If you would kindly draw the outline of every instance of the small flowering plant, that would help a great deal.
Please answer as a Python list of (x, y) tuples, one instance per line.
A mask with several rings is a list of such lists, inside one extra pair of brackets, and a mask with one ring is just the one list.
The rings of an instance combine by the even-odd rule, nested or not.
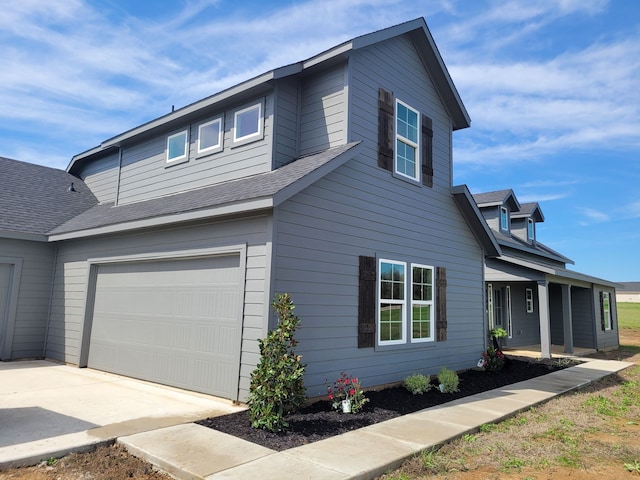
[(327, 387), (328, 398), (331, 402), (334, 409), (341, 411), (342, 409), (342, 400), (350, 400), (350, 408), (352, 413), (356, 413), (363, 408), (364, 404), (369, 401), (365, 396), (359, 381), (357, 377), (351, 377), (344, 372), (342, 372), (339, 378), (331, 385)]
[(487, 371), (492, 372), (496, 372), (502, 370), (504, 366), (505, 362), (505, 357), (502, 351), (496, 349), (492, 347), (488, 347), (486, 351), (482, 353), (481, 358), (479, 362), (479, 366), (481, 366)]

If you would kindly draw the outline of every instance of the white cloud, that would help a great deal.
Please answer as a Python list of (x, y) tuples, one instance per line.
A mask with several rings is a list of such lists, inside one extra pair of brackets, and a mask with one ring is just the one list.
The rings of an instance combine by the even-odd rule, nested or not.
[(583, 216), (587, 218), (587, 221), (580, 223), (583, 225), (589, 225), (593, 223), (600, 223), (609, 221), (610, 217), (606, 213), (590, 208), (581, 208), (580, 211)]

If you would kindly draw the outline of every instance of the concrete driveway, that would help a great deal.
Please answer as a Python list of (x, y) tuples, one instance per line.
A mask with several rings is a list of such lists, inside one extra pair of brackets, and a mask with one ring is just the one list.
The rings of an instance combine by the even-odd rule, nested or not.
[(88, 369), (82, 369), (46, 361), (0, 362), (0, 468), (33, 464), (45, 459), (61, 456), (71, 451), (87, 450), (95, 445), (111, 441), (118, 437), (190, 422), (200, 419), (234, 412), (241, 409), (230, 402), (213, 397)]

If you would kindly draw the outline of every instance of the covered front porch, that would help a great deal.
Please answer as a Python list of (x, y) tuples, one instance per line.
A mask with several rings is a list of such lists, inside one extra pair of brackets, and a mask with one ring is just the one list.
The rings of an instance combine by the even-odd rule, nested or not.
[[(590, 348), (574, 347), (573, 353), (569, 353), (565, 352), (565, 345), (554, 345), (552, 344), (550, 348), (550, 353), (553, 358), (566, 358), (583, 357), (597, 352), (596, 348)], [(532, 358), (543, 358), (541, 352), (541, 344), (534, 344), (511, 348), (507, 347), (503, 348), (503, 352), (507, 355)]]
[(509, 257), (488, 260), (486, 273), (487, 321), (489, 329), (500, 327), (508, 333), (501, 341), (505, 351), (521, 351), (528, 356), (547, 358), (554, 356), (578, 356), (588, 352), (618, 348), (617, 317), (615, 307), (615, 284), (559, 267), (552, 267)]

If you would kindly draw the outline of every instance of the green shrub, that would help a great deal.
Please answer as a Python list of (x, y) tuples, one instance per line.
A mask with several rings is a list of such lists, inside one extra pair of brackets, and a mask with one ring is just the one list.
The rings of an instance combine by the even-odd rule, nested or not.
[(296, 411), (306, 402), (306, 392), (303, 379), (305, 366), (301, 361), (301, 356), (295, 354), (294, 349), (297, 343), (293, 335), (300, 320), (293, 314), (294, 304), (287, 293), (277, 295), (272, 305), (278, 316), (278, 325), (276, 329), (270, 332), (265, 339), (259, 339), (259, 347), (261, 358), (256, 368), (252, 373), (248, 401), (250, 419), (254, 428), (259, 428), (274, 432), (280, 431), (288, 426), (285, 416), (289, 413)]
[(430, 382), (431, 380), (429, 375), (415, 374), (405, 378), (404, 383), (405, 388), (413, 394), (423, 394), (429, 391), (432, 387)]
[(442, 367), (438, 375), (438, 380), (441, 385), (443, 385), (443, 393), (451, 393), (459, 391), (458, 384), (459, 386), (459, 380), (458, 375), (455, 371)]

